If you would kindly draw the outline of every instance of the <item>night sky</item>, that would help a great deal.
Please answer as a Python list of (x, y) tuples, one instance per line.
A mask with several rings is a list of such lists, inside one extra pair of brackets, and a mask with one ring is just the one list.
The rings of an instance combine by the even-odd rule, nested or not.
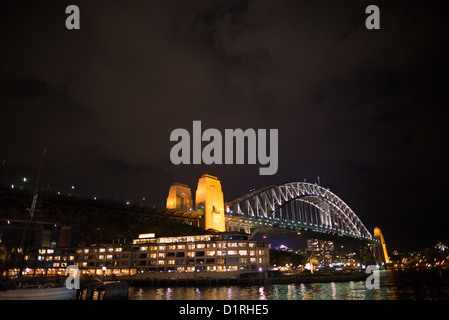
[[(0, 73), (0, 164), (6, 159), (1, 183), (21, 185), (24, 176), (32, 187), (45, 146), (47, 153), (41, 184), (68, 193), (73, 185), (77, 193), (102, 198), (135, 202), (144, 197), (148, 204), (163, 208), (171, 182), (178, 181), (190, 185), (194, 194), (198, 180), (203, 173), (215, 174), (221, 181), (226, 202), (252, 189), (292, 181), (316, 182), (319, 175), (322, 186), (328, 187), (348, 204), (371, 232), (375, 226), (382, 228), (389, 250), (403, 251), (423, 248), (449, 239), (448, 196), (449, 189), (448, 160), (448, 98), (449, 87), (448, 12), (442, 1), (181, 1), (13, 1), (0, 5), (1, 68)], [(204, 129), (279, 129), (279, 170), (274, 176), (259, 176), (259, 165), (173, 165), (170, 160), (170, 132), (178, 127), (191, 131), (193, 120), (201, 120)], [(81, 12), (81, 30), (67, 30), (65, 7), (77, 4)], [(365, 9), (371, 3), (380, 7), (380, 30), (367, 30)]]

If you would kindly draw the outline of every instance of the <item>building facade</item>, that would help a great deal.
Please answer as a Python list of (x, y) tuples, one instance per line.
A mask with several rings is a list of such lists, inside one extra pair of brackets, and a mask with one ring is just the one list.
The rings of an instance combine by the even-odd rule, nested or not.
[[(173, 276), (191, 273), (231, 273), (236, 276), (241, 273), (266, 271), (269, 267), (269, 249), (264, 242), (250, 240), (247, 235), (238, 233), (222, 233), (214, 235), (183, 236), (177, 237), (156, 237), (152, 234), (141, 235), (130, 244), (112, 245), (99, 245), (87, 247), (71, 248), (30, 248), (25, 255), (23, 273), (27, 275), (50, 276), (65, 275), (66, 266), (74, 265), (80, 268), (82, 274), (88, 274), (100, 276), (132, 276), (138, 274), (149, 277), (159, 274), (169, 274)], [(19, 261), (22, 254), (20, 248), (11, 248), (7, 250), (7, 260), (3, 262), (3, 275), (7, 277), (18, 276), (20, 269)]]

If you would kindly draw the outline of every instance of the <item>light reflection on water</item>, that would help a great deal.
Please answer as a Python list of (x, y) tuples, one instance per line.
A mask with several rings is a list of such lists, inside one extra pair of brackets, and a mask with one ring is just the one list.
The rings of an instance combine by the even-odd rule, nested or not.
[(388, 270), (380, 272), (380, 289), (367, 290), (364, 281), (299, 284), (288, 284), (253, 286), (205, 286), (198, 287), (188, 286), (156, 288), (152, 287), (136, 288), (130, 288), (129, 299), (134, 300), (385, 300), (408, 299), (449, 299), (449, 281), (447, 273), (427, 274), (407, 273)]

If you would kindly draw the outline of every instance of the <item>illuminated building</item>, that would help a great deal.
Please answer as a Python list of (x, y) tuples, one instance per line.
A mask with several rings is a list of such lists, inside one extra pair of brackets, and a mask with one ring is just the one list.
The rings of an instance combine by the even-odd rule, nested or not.
[[(249, 240), (248, 235), (237, 233), (220, 233), (212, 235), (182, 236), (174, 237), (156, 237), (152, 234), (141, 235), (130, 244), (122, 245), (102, 245), (74, 248), (30, 248), (25, 259), (26, 268), (25, 273), (29, 275), (54, 276), (64, 276), (66, 266), (74, 265), (80, 268), (82, 274), (89, 274), (105, 276), (132, 276), (137, 274), (144, 278), (160, 277), (166, 275), (173, 277), (184, 278), (192, 273), (214, 277), (238, 277), (239, 273), (258, 272), (269, 270), (269, 250), (264, 242)], [(22, 254), (19, 248), (10, 248), (9, 253), (10, 258), (6, 262), (3, 274), (7, 276), (17, 276), (19, 271), (15, 254)]]
[(325, 263), (323, 264), (327, 265), (333, 262), (334, 247), (334, 243), (332, 241), (328, 241), (316, 239), (309, 239), (307, 240), (308, 250), (315, 252), (316, 256), (320, 258), (320, 262)]

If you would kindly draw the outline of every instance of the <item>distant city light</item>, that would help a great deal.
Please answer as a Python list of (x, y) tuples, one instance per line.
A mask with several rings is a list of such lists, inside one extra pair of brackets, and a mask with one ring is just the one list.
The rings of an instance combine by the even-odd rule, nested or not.
[(145, 197), (143, 197), (142, 200), (145, 201)]
[(23, 179), (23, 182), (27, 182), (27, 178), (25, 176)]
[(75, 187), (72, 185), (71, 188), (73, 191)]
[(95, 195), (93, 199), (96, 200), (97, 198), (96, 199)]
[(126, 205), (129, 205), (131, 203), (128, 201), (127, 200)]
[(14, 189), (14, 185), (12, 183), (11, 185), (11, 189)]

